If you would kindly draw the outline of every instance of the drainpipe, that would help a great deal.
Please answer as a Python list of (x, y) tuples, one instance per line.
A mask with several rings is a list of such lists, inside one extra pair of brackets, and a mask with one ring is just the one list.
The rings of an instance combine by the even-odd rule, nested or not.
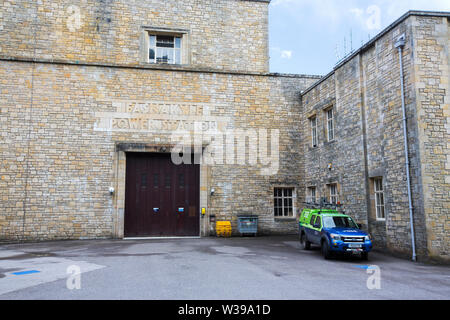
[(412, 203), (411, 188), (410, 173), (409, 150), (407, 136), (407, 120), (406, 116), (404, 84), (403, 63), (402, 56), (404, 47), (406, 43), (405, 36), (404, 34), (400, 36), (394, 46), (398, 49), (400, 65), (401, 96), (402, 103), (403, 123), (404, 142), (405, 156), (405, 167), (407, 179), (407, 185), (409, 206), (410, 224), (411, 232), (412, 254), (412, 261), (416, 261), (415, 235), (414, 232), (413, 209)]

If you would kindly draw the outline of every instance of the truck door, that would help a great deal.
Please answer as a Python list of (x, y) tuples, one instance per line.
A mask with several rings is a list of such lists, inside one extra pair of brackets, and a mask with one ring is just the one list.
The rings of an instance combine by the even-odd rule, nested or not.
[(316, 217), (313, 224), (312, 222), (310, 241), (315, 244), (320, 244), (321, 238), (321, 231), (322, 227), (321, 222), (321, 218), (320, 216), (316, 216)]
[(314, 232), (313, 227), (315, 220), (317, 216), (316, 215), (312, 215), (310, 219), (306, 228), (305, 229), (306, 235), (309, 242), (315, 243), (314, 240)]

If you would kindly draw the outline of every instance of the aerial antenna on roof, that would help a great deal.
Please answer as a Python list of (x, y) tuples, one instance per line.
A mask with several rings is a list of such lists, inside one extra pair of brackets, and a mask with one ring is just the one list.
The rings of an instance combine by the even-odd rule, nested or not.
[(354, 52), (353, 51), (353, 38), (352, 29), (350, 29), (350, 53)]
[(346, 41), (346, 37), (344, 35), (344, 58), (347, 54)]
[(338, 49), (338, 45), (336, 42), (335, 49), (336, 61), (339, 61), (340, 59), (339, 51)]

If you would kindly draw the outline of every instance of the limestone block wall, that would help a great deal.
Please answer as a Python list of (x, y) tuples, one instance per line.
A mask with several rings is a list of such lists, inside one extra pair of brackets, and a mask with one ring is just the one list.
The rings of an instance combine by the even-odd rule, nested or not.
[[(417, 122), (415, 107), (415, 97), (413, 83), (413, 61), (412, 44), (413, 40), (409, 18), (381, 38), (362, 55), (362, 63), (364, 67), (362, 76), (364, 88), (364, 103), (366, 115), (367, 164), (368, 168), (367, 180), (369, 184), (368, 192), (369, 196), (370, 209), (368, 218), (372, 232), (381, 239), (380, 244), (384, 245), (391, 251), (406, 255), (411, 252), (411, 239), (406, 178), (401, 101), (400, 68), (398, 50), (394, 45), (399, 35), (406, 34), (406, 44), (402, 54), (405, 90), (405, 99), (407, 115), (410, 172), (412, 188), (412, 200), (414, 209), (414, 217), (415, 237), (418, 254), (422, 257), (426, 256), (426, 234), (423, 210), (423, 202), (422, 189), (420, 181), (420, 154), (418, 149)], [(385, 221), (376, 219), (373, 181), (374, 177), (383, 177), (386, 217)]]
[[(359, 59), (354, 59), (331, 75), (303, 97), (303, 122), (304, 134), (303, 144), (305, 156), (305, 192), (307, 187), (317, 187), (317, 198), (329, 198), (329, 191), (327, 185), (336, 183), (338, 188), (339, 200), (344, 206), (344, 210), (351, 215), (360, 223), (367, 225), (366, 215), (364, 159), (359, 92)], [(327, 119), (326, 110), (332, 106), (334, 112), (334, 123), (335, 139), (328, 142), (327, 133)], [(311, 127), (310, 120), (314, 115), (317, 119), (318, 137), (318, 147), (312, 147)]]
[(427, 247), (428, 253), (432, 258), (450, 259), (450, 109), (450, 89), (449, 85), (450, 69), (450, 57), (449, 53), (450, 33), (449, 19), (445, 17), (418, 17), (413, 18), (411, 23), (414, 36), (414, 84), (418, 123), (419, 148), (421, 157), (421, 165), (425, 215), (427, 234)]
[(253, 72), (268, 72), (268, 1), (240, 0), (187, 0), (183, 1), (171, 0), (130, 0), (112, 1), (85, 0), (79, 1), (62, 0), (54, 1), (5, 0), (0, 3), (0, 56), (60, 60), (66, 60), (78, 63), (101, 63), (135, 65), (146, 64), (145, 32), (149, 30), (162, 30), (184, 34), (182, 46), (186, 57), (183, 63), (188, 67)]

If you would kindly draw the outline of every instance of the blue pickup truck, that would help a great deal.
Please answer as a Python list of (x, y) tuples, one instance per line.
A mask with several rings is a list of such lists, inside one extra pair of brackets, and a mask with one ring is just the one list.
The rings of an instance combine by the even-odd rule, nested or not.
[(351, 217), (332, 209), (304, 209), (301, 214), (299, 220), (299, 240), (304, 250), (309, 250), (312, 244), (321, 246), (321, 251), (325, 259), (329, 259), (334, 253), (344, 253), (359, 254), (363, 260), (367, 260), (369, 252), (372, 250), (372, 239), (369, 234), (361, 230)]

